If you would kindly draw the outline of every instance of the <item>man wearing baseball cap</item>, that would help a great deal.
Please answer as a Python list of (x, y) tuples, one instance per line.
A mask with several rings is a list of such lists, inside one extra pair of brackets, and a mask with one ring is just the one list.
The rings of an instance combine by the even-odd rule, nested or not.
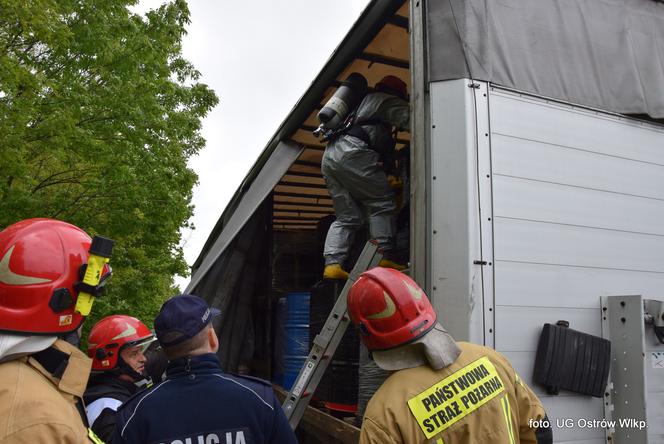
[(120, 408), (113, 443), (181, 443), (185, 442), (226, 443), (297, 443), (295, 437), (269, 383), (255, 378), (223, 374), (216, 353), (220, 344), (211, 323), (212, 319), (219, 314), (219, 310), (209, 307), (203, 299), (192, 295), (178, 295), (164, 303), (154, 323), (157, 338), (169, 361), (166, 379), (151, 390), (135, 396)]

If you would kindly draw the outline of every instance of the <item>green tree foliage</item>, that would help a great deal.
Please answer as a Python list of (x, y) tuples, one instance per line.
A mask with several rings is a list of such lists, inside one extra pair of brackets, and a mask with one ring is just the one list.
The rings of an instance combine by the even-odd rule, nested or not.
[(198, 81), (200, 74), (181, 56), (181, 41), (190, 17), (185, 0), (175, 0), (141, 17), (128, 9), (136, 0), (0, 0), (0, 228), (31, 216), (55, 218), (76, 224), (91, 234), (101, 234), (117, 241), (111, 263), (115, 272), (106, 297), (98, 299), (86, 328), (101, 316), (119, 312), (137, 316), (150, 325), (161, 302), (172, 293), (173, 275), (188, 273), (180, 245), (180, 229), (187, 226), (192, 213), (191, 196), (197, 177), (187, 166), (187, 160), (205, 145), (200, 133), (201, 119), (218, 102), (215, 93)]

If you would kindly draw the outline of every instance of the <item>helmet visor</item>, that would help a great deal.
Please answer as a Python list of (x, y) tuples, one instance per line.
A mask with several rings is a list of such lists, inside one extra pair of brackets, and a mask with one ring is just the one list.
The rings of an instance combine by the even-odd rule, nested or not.
[(145, 353), (145, 352), (154, 341), (156, 341), (156, 337), (153, 335), (149, 335), (149, 336), (135, 340), (135, 341), (128, 342), (125, 346), (136, 346), (140, 348), (141, 353)]

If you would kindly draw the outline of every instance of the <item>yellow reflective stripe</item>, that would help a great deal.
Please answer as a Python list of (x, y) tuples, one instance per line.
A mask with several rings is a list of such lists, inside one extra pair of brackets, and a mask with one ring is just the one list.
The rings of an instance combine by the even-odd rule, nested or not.
[(505, 391), (504, 385), (492, 363), (486, 356), (471, 363), (408, 400), (408, 407), (428, 440), (432, 438)]
[(93, 442), (95, 444), (105, 444), (95, 433), (91, 428), (88, 428), (88, 437), (92, 443)]
[(512, 424), (511, 411), (508, 398), (506, 396), (501, 399), (501, 403), (505, 420), (506, 422), (508, 433), (509, 434), (510, 444), (515, 444), (515, 442)]
[(509, 419), (508, 424), (509, 422), (509, 429), (513, 439), (514, 439), (513, 423), (512, 419), (511, 410), (511, 408), (507, 394), (504, 398), (507, 412), (507, 419)]
[(516, 372), (515, 374), (515, 382), (522, 386), (524, 386), (524, 384), (521, 379), (519, 375)]
[(444, 444), (442, 438), (438, 438), (435, 443), (436, 444)]

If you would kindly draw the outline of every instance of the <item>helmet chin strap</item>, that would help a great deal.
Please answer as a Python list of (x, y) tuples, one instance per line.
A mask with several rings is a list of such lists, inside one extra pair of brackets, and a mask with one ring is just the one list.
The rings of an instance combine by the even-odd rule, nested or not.
[(78, 348), (80, 348), (80, 344), (81, 342), (78, 330), (74, 330), (74, 331), (64, 334), (60, 336), (61, 339)]

